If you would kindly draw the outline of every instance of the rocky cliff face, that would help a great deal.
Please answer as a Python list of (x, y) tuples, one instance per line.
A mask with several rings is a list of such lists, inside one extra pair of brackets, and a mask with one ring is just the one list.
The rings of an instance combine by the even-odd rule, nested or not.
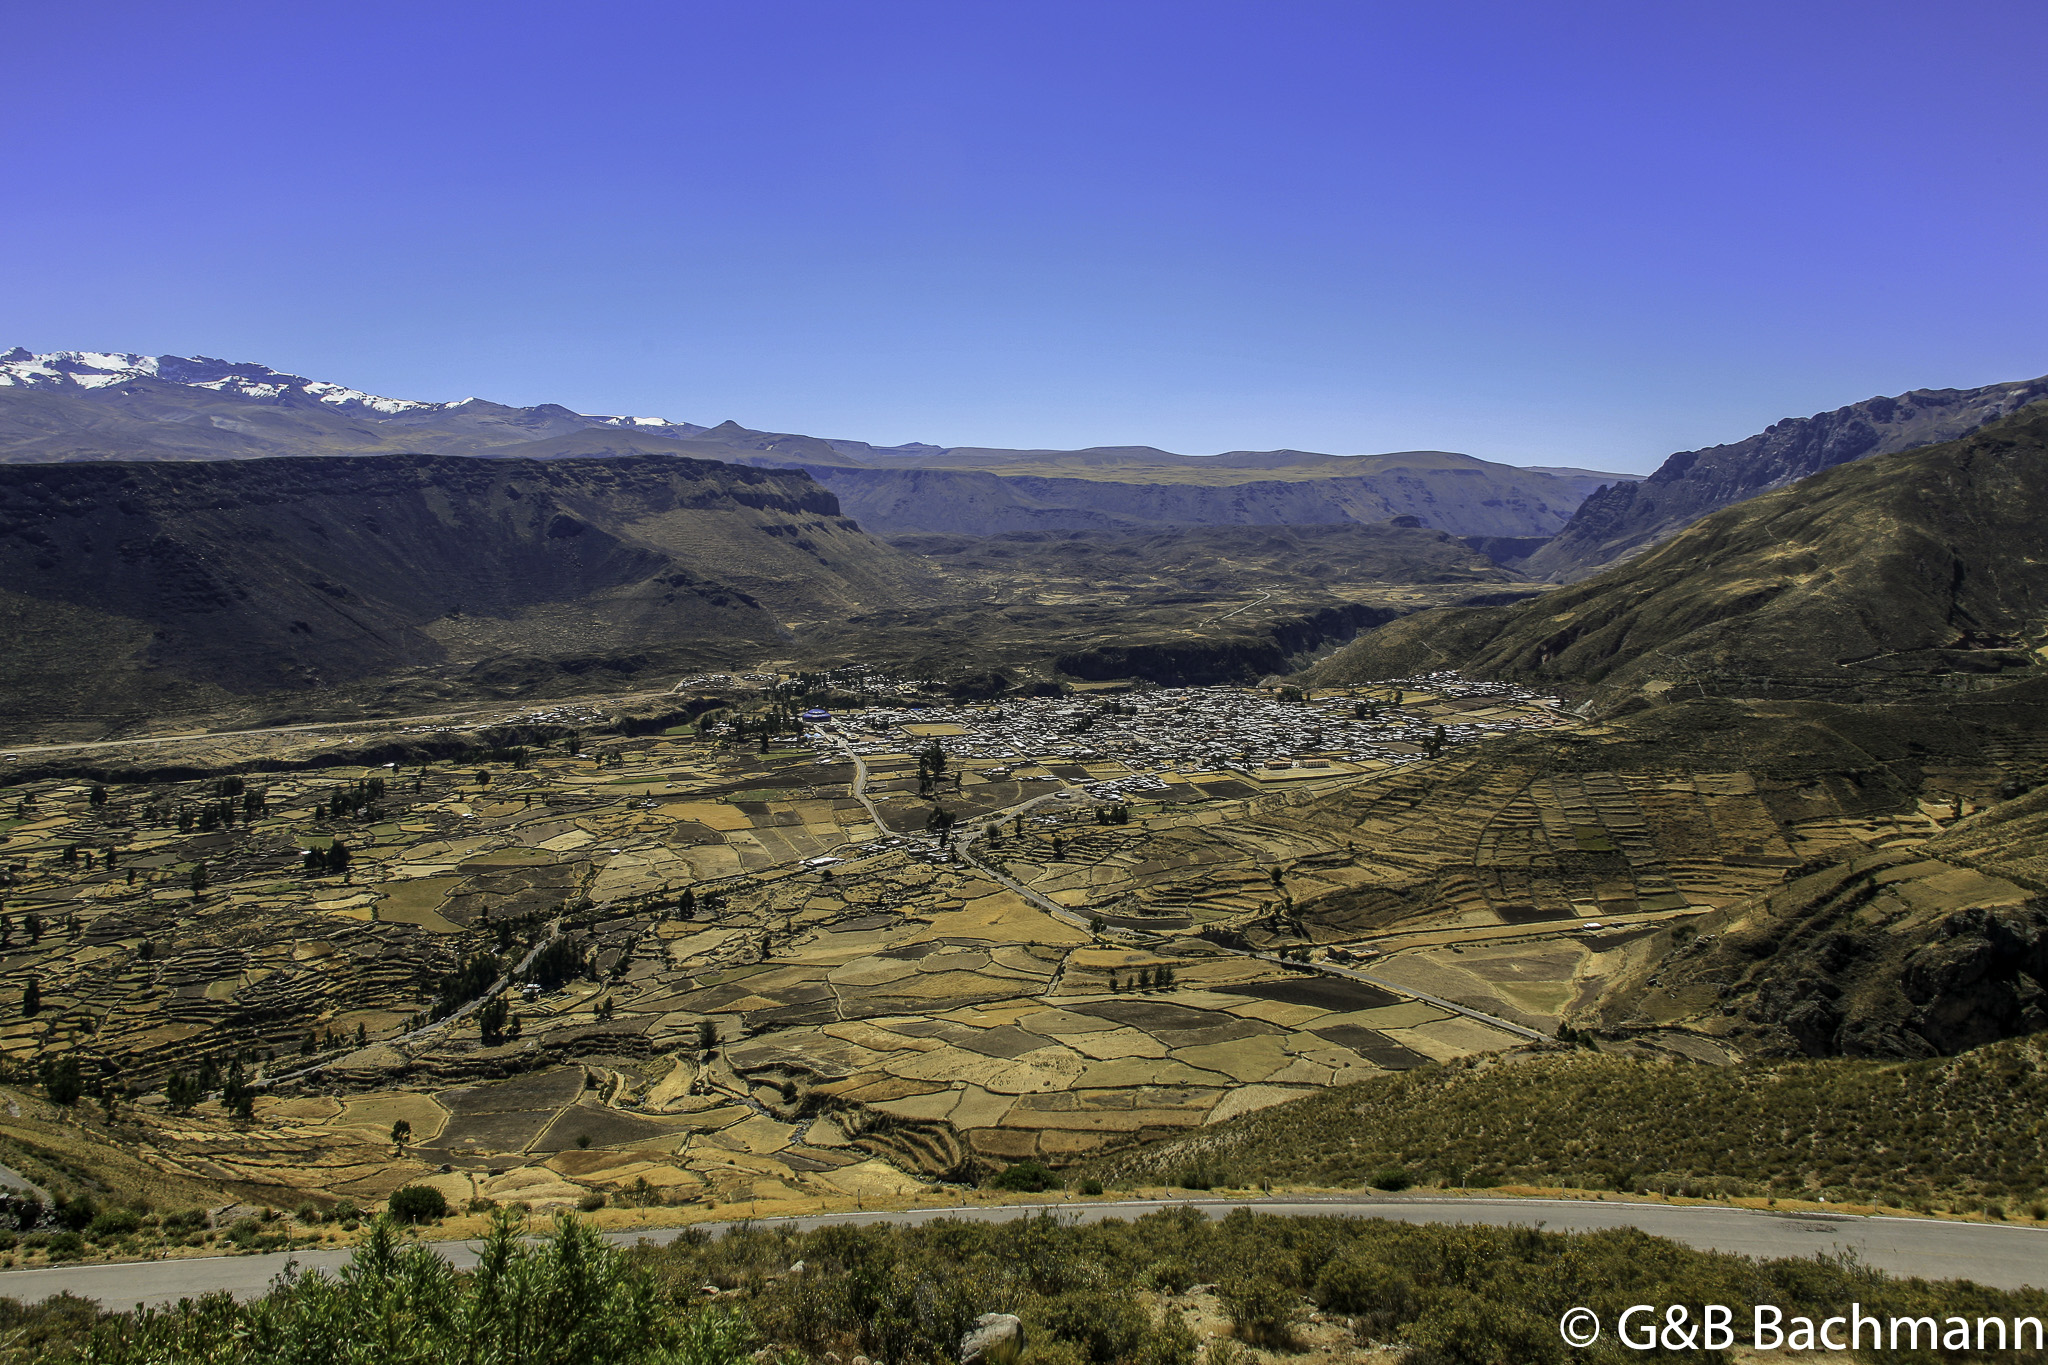
[(1894, 397), (1882, 397), (1806, 418), (1787, 419), (1741, 442), (1671, 455), (1647, 480), (1611, 486), (1588, 497), (1554, 539), (1516, 566), (1535, 577), (1561, 582), (1573, 582), (1662, 541), (1709, 513), (1848, 462), (1949, 441), (1968, 434), (2048, 395), (2048, 377), (1966, 390), (1921, 390)]
[(36, 465), (0, 468), (0, 624), (12, 642), (0, 664), (0, 705), (20, 730), (67, 722), (90, 734), (144, 711), (187, 711), (219, 699), (319, 691), (405, 676), (433, 677), (470, 690), (519, 689), (582, 670), (623, 679), (651, 669), (758, 657), (803, 623), (918, 599), (930, 579), (920, 562), (863, 533), (807, 475), (664, 457), (541, 461), (391, 456), (193, 463)]

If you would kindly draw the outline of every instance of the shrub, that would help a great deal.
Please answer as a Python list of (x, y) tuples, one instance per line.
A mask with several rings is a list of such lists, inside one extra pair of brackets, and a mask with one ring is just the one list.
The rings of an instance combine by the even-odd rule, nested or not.
[(195, 1209), (166, 1212), (161, 1218), (160, 1225), (166, 1235), (181, 1234), (202, 1230), (207, 1226), (208, 1220), (207, 1216), (203, 1211)]
[(1447, 1290), (1407, 1331), (1413, 1346), (1405, 1365), (1561, 1365), (1567, 1358), (1554, 1325), (1514, 1305), (1487, 1301), (1463, 1290)]
[(54, 1211), (57, 1222), (66, 1229), (72, 1231), (81, 1231), (90, 1225), (99, 1213), (98, 1204), (88, 1195), (82, 1195), (66, 1201), (60, 1196)]
[(1062, 1295), (1048, 1304), (1039, 1317), (1039, 1326), (1051, 1336), (1079, 1347), (1086, 1360), (1104, 1364), (1134, 1360), (1153, 1334), (1153, 1324), (1142, 1306), (1131, 1298), (1104, 1290), (1088, 1290)]
[(1414, 1183), (1412, 1177), (1408, 1170), (1402, 1167), (1387, 1167), (1374, 1174), (1370, 1181), (1373, 1187), (1390, 1192), (1406, 1190)]
[(1059, 1182), (1052, 1172), (1037, 1161), (1025, 1161), (1008, 1167), (992, 1176), (986, 1183), (991, 1187), (1013, 1192), (1041, 1192), (1055, 1187)]
[(594, 1212), (607, 1206), (608, 1198), (604, 1193), (594, 1191), (584, 1194), (578, 1201), (578, 1208), (585, 1212)]
[(392, 1217), (411, 1223), (435, 1221), (447, 1216), (449, 1209), (445, 1196), (435, 1187), (423, 1185), (408, 1185), (394, 1191), (387, 1202)]
[(1327, 1264), (1315, 1283), (1315, 1297), (1323, 1309), (1358, 1318), (1357, 1329), (1363, 1339), (1382, 1339), (1390, 1337), (1396, 1327), (1415, 1318), (1417, 1310), (1416, 1286), (1406, 1275), (1354, 1253)]
[(1103, 1194), (1104, 1188), (1102, 1181), (1092, 1176), (1081, 1180), (1078, 1191), (1085, 1196), (1099, 1196)]
[(42, 1244), (51, 1260), (56, 1261), (76, 1259), (84, 1255), (86, 1249), (84, 1240), (77, 1232), (61, 1231), (47, 1235)]
[(141, 1230), (142, 1222), (140, 1215), (131, 1209), (118, 1208), (105, 1210), (96, 1215), (86, 1229), (86, 1234), (93, 1239), (100, 1240), (133, 1235)]
[(1227, 1280), (1219, 1286), (1218, 1297), (1238, 1336), (1250, 1344), (1283, 1349), (1291, 1348), (1294, 1343), (1293, 1329), (1300, 1316), (1299, 1298), (1268, 1274), (1252, 1274)]

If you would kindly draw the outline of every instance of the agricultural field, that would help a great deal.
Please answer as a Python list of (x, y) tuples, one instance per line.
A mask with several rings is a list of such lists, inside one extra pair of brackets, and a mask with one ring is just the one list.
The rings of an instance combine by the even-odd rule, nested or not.
[[(696, 720), (633, 736), (555, 725), (553, 742), (480, 749), (462, 759), (235, 773), (156, 782), (27, 781), (6, 789), (0, 856), (7, 872), (1, 1046), (17, 1100), (0, 1127), (27, 1179), (88, 1188), (92, 1143), (137, 1153), (153, 1179), (254, 1206), (373, 1205), (405, 1183), (435, 1185), (454, 1203), (818, 1206), (911, 1198), (1031, 1159), (1059, 1167), (1174, 1137), (1333, 1087), (1523, 1047), (1592, 1008), (1673, 929), (1781, 883), (1796, 854), (1747, 773), (1544, 772), (1502, 761), (1489, 741), (1574, 728), (1548, 700), (1456, 682), (1287, 696), (1238, 688), (912, 707), (886, 697), (801, 725), (773, 676), (696, 700)], [(1896, 821), (1848, 831), (1837, 818), (1803, 836), (1885, 847), (1918, 834)], [(1731, 1050), (1690, 1034), (1661, 1046), (1723, 1061)]]

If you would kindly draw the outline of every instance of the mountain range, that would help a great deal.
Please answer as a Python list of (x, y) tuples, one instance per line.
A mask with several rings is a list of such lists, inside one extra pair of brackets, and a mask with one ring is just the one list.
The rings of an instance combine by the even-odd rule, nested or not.
[(729, 421), (711, 427), (656, 418), (581, 414), (555, 404), (515, 407), (474, 398), (448, 403), (393, 399), (256, 365), (210, 359), (95, 352), (32, 353), (18, 348), (0, 354), (0, 463), (105, 460), (202, 460), (410, 453), (528, 458), (676, 454), (737, 464), (806, 469), (840, 495), (846, 512), (879, 533), (989, 534), (1035, 530), (1155, 530), (1179, 526), (1373, 522), (1409, 515), (1455, 535), (1531, 539), (1554, 535), (1588, 493), (1632, 476), (1573, 469), (1525, 469), (1446, 452), (1343, 456), (1288, 450), (1187, 457), (1146, 446), (1063, 451), (875, 444), (751, 430)]

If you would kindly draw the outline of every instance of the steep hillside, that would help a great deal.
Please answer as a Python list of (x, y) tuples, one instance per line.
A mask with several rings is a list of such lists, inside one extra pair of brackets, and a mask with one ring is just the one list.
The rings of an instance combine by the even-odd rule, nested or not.
[(1731, 1041), (1751, 1055), (1933, 1056), (2048, 1028), (2048, 901), (2017, 883), (1938, 855), (1948, 836), (1916, 847), (1881, 850), (1821, 868), (1768, 895), (1688, 925), (1644, 967), (1616, 985), (1598, 1011), (1602, 1021), (1614, 1027), (1678, 1027)]
[(1785, 420), (1741, 442), (1672, 455), (1644, 481), (1617, 483), (1588, 497), (1553, 541), (1518, 566), (1535, 577), (1573, 582), (1665, 539), (1706, 514), (1844, 463), (1960, 438), (2048, 394), (2048, 377), (1966, 390), (1918, 390), (1896, 397), (1881, 397), (1806, 418)]
[(1532, 680), (1589, 690), (1602, 708), (1671, 692), (1753, 695), (1907, 695), (1984, 679), (2028, 676), (2041, 668), (2039, 648), (2048, 638), (2048, 405), (2038, 405), (1961, 441), (1842, 466), (1711, 516), (1654, 549), (1599, 576), (1520, 606), (1431, 613), (1374, 632), (1316, 669), (1323, 683), (1407, 675), (1425, 667), (1458, 667), (1479, 675)]
[(0, 620), (14, 644), (0, 663), (0, 702), (12, 733), (99, 733), (135, 717), (413, 678), (474, 692), (518, 692), (543, 683), (574, 689), (576, 673), (617, 677), (657, 668), (759, 657), (808, 623), (920, 600), (930, 580), (919, 562), (862, 533), (806, 475), (643, 455), (603, 460), (486, 460), (428, 456), (261, 461), (33, 465), (0, 468)]

